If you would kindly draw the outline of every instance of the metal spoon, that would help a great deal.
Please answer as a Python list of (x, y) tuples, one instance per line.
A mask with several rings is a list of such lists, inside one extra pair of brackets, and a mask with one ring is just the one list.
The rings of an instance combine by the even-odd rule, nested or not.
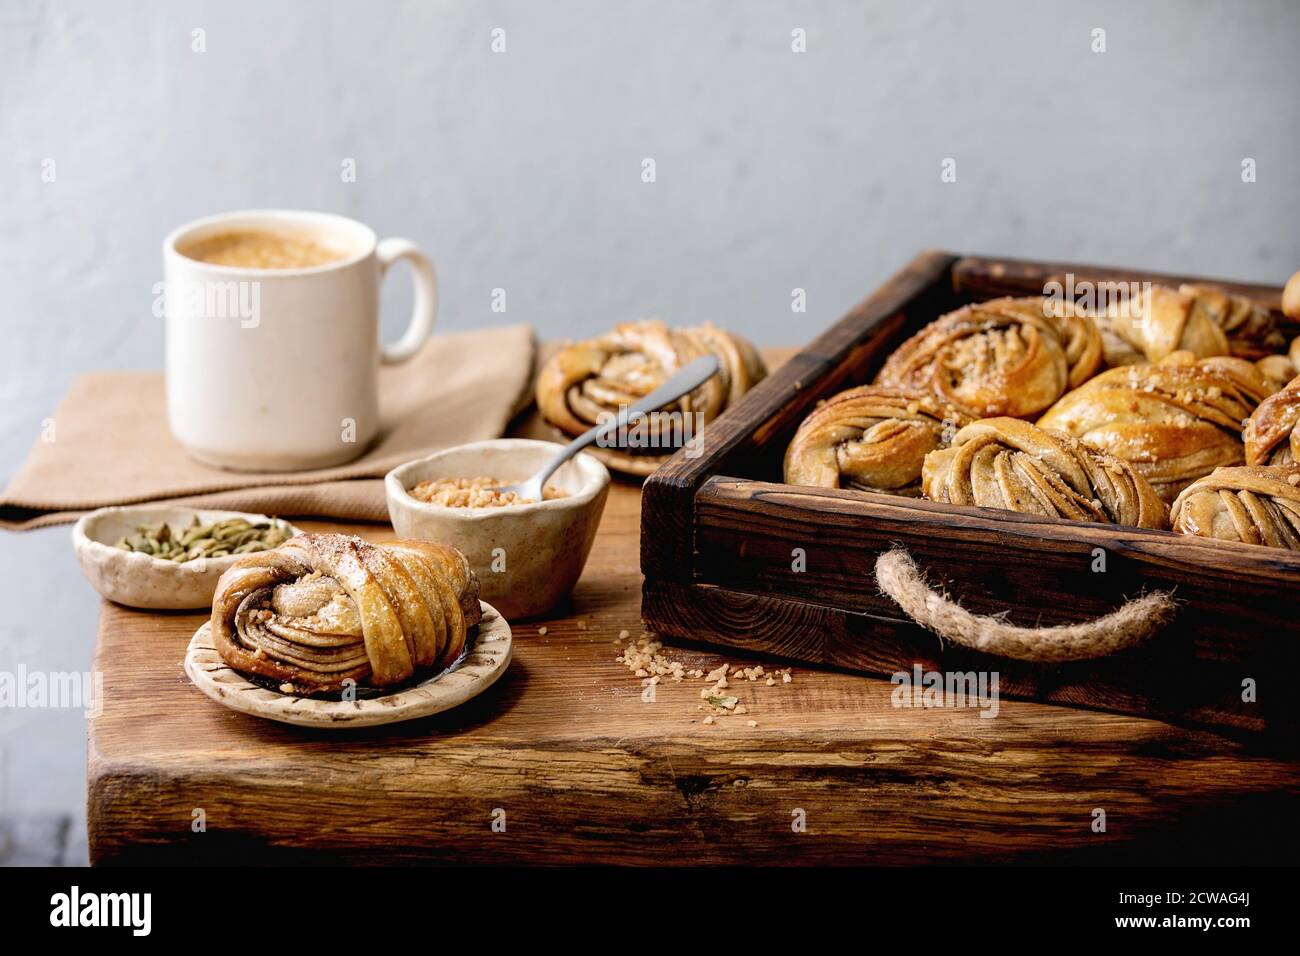
[(717, 356), (709, 355), (694, 360), (681, 368), (658, 388), (634, 404), (625, 407), (610, 421), (592, 428), (569, 443), (539, 471), (523, 482), (503, 487), (501, 492), (514, 492), (523, 500), (543, 501), (543, 488), (547, 481), (558, 468), (584, 448), (623, 427), (631, 417), (656, 411), (698, 388), (719, 371)]

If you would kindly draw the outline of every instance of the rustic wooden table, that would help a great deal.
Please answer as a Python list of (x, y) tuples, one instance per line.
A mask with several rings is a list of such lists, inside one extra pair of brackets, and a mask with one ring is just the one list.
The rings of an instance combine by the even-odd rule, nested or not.
[[(1297, 862), (1300, 762), (1250, 742), (1146, 719), (1003, 699), (994, 719), (978, 710), (893, 707), (890, 681), (793, 666), (793, 682), (732, 681), (748, 713), (704, 723), (699, 679), (661, 683), (647, 702), (639, 678), (617, 661), (620, 631), (640, 636), (639, 489), (615, 484), (585, 573), (568, 603), (549, 619), (514, 624), (515, 656), (507, 675), (484, 695), (449, 713), (387, 728), (333, 733), (297, 729), (229, 711), (198, 693), (181, 670), (185, 647), (204, 616), (139, 612), (104, 604), (94, 666), (104, 674), (104, 712), (90, 723), (88, 739), (88, 829), (93, 863), (647, 863), (1190, 862)], [(670, 654), (693, 669), (759, 663), (700, 647), (678, 646)], [(297, 522), (308, 530), (345, 530), (379, 542), (393, 536), (390, 528)]]

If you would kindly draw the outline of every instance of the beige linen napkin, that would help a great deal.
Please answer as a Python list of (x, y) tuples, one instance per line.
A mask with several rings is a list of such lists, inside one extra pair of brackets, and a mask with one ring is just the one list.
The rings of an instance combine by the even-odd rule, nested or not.
[(381, 435), (361, 457), (349, 464), (317, 471), (267, 474), (228, 471), (200, 464), (186, 455), (171, 435), (166, 420), (164, 382), (161, 372), (99, 372), (78, 377), (52, 417), (52, 433), (38, 438), (28, 458), (0, 498), (0, 528), (22, 530), (75, 520), (83, 512), (107, 505), (148, 502), (163, 502), (282, 515), (387, 521), (382, 475), (398, 464), (456, 444), (500, 436), (515, 413), (528, 402), (536, 350), (530, 326), (520, 325), (433, 337), (410, 362), (379, 370)]

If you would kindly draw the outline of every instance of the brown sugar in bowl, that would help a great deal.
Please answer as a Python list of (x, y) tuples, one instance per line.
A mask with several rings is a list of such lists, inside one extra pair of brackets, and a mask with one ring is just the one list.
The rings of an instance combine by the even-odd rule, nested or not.
[(556, 443), (525, 439), (495, 439), (458, 446), (394, 468), (384, 479), (390, 517), (398, 535), (451, 545), (462, 552), (479, 578), (482, 597), (510, 620), (538, 616), (551, 609), (570, 593), (582, 572), (596, 534), (609, 490), (610, 474), (602, 463), (584, 452), (563, 465), (547, 483), (562, 492), (562, 496), (540, 501), (478, 507), (451, 507), (418, 500), (410, 491), (422, 482), (443, 479), (474, 479), (487, 476), (509, 485), (529, 477), (563, 447)]

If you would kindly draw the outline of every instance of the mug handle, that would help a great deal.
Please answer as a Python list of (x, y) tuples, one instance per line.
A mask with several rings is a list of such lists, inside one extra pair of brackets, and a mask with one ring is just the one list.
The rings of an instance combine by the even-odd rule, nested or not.
[(438, 307), (438, 290), (436, 274), (432, 263), (416, 244), (404, 238), (384, 238), (376, 245), (376, 257), (379, 263), (381, 281), (391, 265), (404, 258), (411, 263), (415, 295), (412, 317), (406, 330), (398, 341), (391, 345), (380, 345), (382, 363), (386, 365), (398, 364), (411, 358), (421, 347), (432, 331)]

